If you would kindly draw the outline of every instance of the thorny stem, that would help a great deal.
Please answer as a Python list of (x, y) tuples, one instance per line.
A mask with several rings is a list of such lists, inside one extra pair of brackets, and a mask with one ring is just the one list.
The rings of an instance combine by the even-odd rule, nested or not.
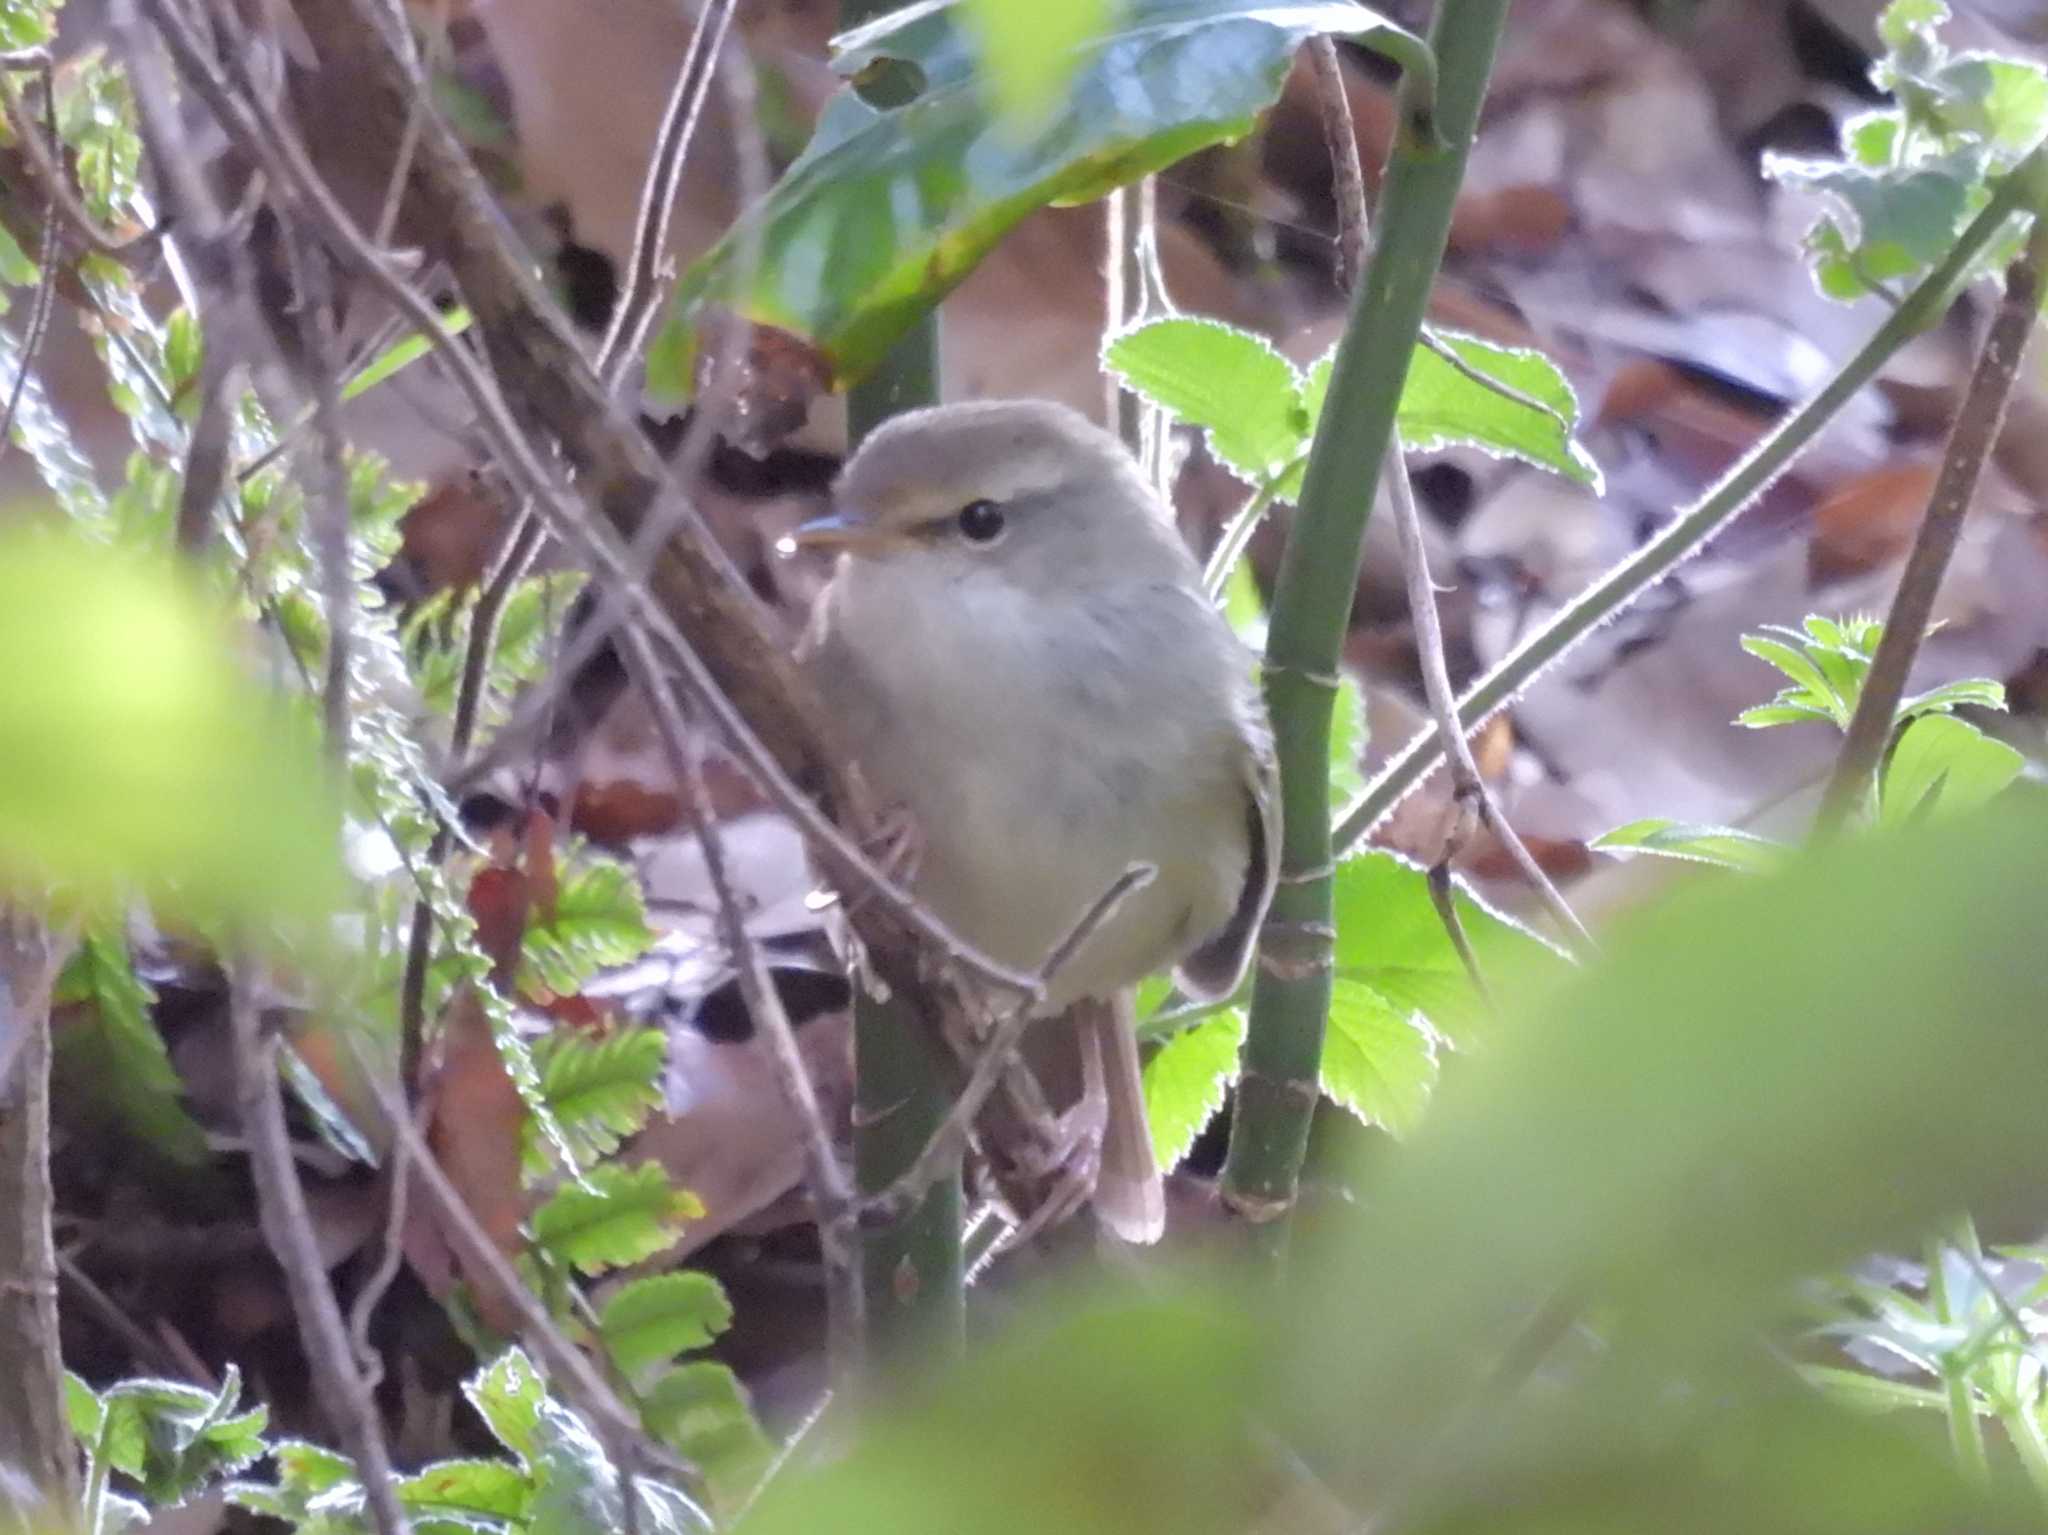
[[(2031, 195), (2027, 179), (2036, 160), (2031, 158), (2004, 178), (1940, 265), (1929, 273), (1834, 376), (1728, 470), (1716, 485), (1653, 540), (1614, 567), (1480, 678), (1459, 701), (1458, 722), (1468, 732), (1505, 706), (1548, 667), (1671, 572), (1768, 488), (1841, 408), (1909, 341), (1940, 319), (1964, 274)], [(1443, 756), (1445, 732), (1434, 722), (1397, 753), (1342, 816), (1334, 833), (1339, 855), (1355, 847), (1420, 784)]]
[(1822, 839), (1834, 835), (1859, 807), (1867, 803), (1896, 722), (1895, 717), (1983, 469), (2003, 425), (2020, 362), (2039, 315), (2044, 266), (2048, 266), (2048, 217), (2038, 213), (2026, 247), (2007, 269), (2003, 299), (1987, 333), (1948, 442), (1926, 510), (1909, 553), (1885, 625), (1818, 812), (1814, 834)]
[[(1496, 804), (1472, 753), (1469, 740), (1455, 722), (1455, 695), (1449, 675), (1439, 613), (1416, 501), (1406, 469), (1401, 435), (1397, 426), (1391, 430), (1381, 478), (1393, 514), (1426, 702), (1450, 745), (1454, 799), (1473, 805), (1562, 929), (1589, 950), (1592, 939)], [(1310, 44), (1328, 151), (1334, 163), (1340, 231), (1340, 278), (1347, 289), (1361, 268), (1369, 237), (1364, 182), (1349, 105), (1334, 42), (1318, 36)], [(1451, 937), (1482, 990), (1486, 990), (1448, 895), (1438, 903)], [(1437, 862), (1446, 871), (1464, 840), (1461, 835), (1446, 840)], [(1467, 824), (1462, 815), (1452, 824), (1462, 830)]]

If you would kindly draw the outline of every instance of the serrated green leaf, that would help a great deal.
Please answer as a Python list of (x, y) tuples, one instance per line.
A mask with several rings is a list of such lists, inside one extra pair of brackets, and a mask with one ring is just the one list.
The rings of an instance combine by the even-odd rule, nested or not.
[(629, 1167), (611, 1163), (590, 1170), (583, 1182), (566, 1185), (535, 1211), (530, 1224), (535, 1245), (587, 1274), (647, 1259), (676, 1241), (685, 1222), (703, 1216), (703, 1207), (693, 1194), (676, 1186), (658, 1163), (645, 1162)]
[(1896, 52), (1917, 42), (1930, 41), (1935, 31), (1950, 18), (1950, 10), (1944, 0), (1892, 0), (1879, 15), (1878, 28), (1880, 40), (1888, 50)]
[[(948, 7), (909, 6), (842, 38), (835, 66), (851, 78), (915, 77), (914, 100), (878, 106), (848, 88), (828, 102), (810, 142), (751, 217), (683, 275), (669, 327), (689, 326), (700, 307), (714, 303), (812, 342), (836, 386), (861, 377), (913, 320), (958, 284), (1005, 233), (1039, 206), (1082, 204), (1213, 143), (1239, 137), (1277, 96), (1300, 42), (1317, 31), (1364, 32), (1388, 25), (1365, 7), (1330, 0), (1128, 0), (1117, 23), (1075, 52), (1066, 103), (1054, 118), (1025, 137), (992, 113), (977, 80), (976, 55)], [(688, 347), (673, 336), (657, 343), (667, 356)]]
[[(1403, 1018), (1419, 1012), (1435, 1032), (1462, 1045), (1483, 1029), (1489, 1015), (1442, 924), (1428, 891), (1426, 871), (1394, 854), (1375, 850), (1344, 861), (1334, 878), (1337, 978), (1363, 985)], [(1454, 898), (1465, 934), (1489, 983), (1496, 988), (1533, 986), (1556, 977), (1564, 963), (1556, 950), (1461, 887)]]
[(738, 1380), (724, 1363), (699, 1359), (682, 1365), (655, 1381), (642, 1398), (643, 1419), (651, 1433), (704, 1470), (719, 1503), (729, 1504), (752, 1491), (770, 1464), (774, 1447), (758, 1423)]
[(217, 1393), (164, 1380), (135, 1379), (115, 1384), (102, 1395), (105, 1418), (99, 1440), (108, 1464), (138, 1481), (150, 1502), (159, 1505), (182, 1503), (216, 1479), (233, 1474), (268, 1452), (263, 1436), (268, 1408), (260, 1406), (239, 1413), (240, 1373), (230, 1364)]
[(1243, 1012), (1231, 1007), (1172, 1035), (1144, 1065), (1143, 1080), (1146, 1113), (1155, 1154), (1161, 1168), (1171, 1170), (1185, 1157), (1195, 1141), (1223, 1105), (1229, 1085), (1235, 1080), (1245, 1025)]
[(1880, 819), (1884, 825), (1903, 825), (1930, 813), (1951, 814), (1977, 809), (1999, 795), (2018, 778), (2026, 762), (2017, 750), (1963, 721), (1943, 714), (1926, 714), (1909, 725), (1892, 749), (1881, 778)]
[(1364, 792), (1365, 784), (1361, 764), (1369, 742), (1368, 723), (1364, 696), (1355, 678), (1347, 672), (1340, 675), (1332, 712), (1330, 734), (1330, 791), (1332, 804), (1348, 803)]
[(2010, 152), (2023, 153), (2035, 146), (2048, 126), (2048, 78), (2037, 65), (2013, 58), (1969, 52), (1947, 61), (1934, 76), (1935, 87), (1945, 96), (1945, 115), (1956, 130), (1973, 133)]
[(612, 1154), (624, 1138), (637, 1132), (662, 1098), (661, 1076), (668, 1048), (665, 1032), (652, 1027), (629, 1027), (600, 1038), (563, 1028), (539, 1040), (533, 1050), (542, 1095), (575, 1154), (585, 1161)]
[(558, 995), (574, 995), (603, 966), (629, 963), (647, 951), (655, 936), (647, 922), (643, 895), (634, 872), (613, 860), (592, 858), (561, 880), (552, 913), (529, 923), (524, 940), (524, 964), (546, 989)]
[(1701, 862), (1744, 872), (1760, 872), (1777, 866), (1793, 851), (1776, 841), (1734, 828), (1686, 823), (1660, 819), (1644, 819), (1618, 827), (1595, 839), (1589, 846), (1600, 851), (1654, 854), (1683, 860)]
[(536, 1424), (545, 1389), (537, 1371), (521, 1348), (509, 1348), (483, 1369), (463, 1383), (463, 1393), (502, 1445), (524, 1463), (531, 1463), (536, 1450)]
[(1827, 710), (1803, 705), (1762, 705), (1745, 710), (1735, 718), (1734, 723), (1745, 728), (1760, 729), (1779, 725), (1815, 722), (1837, 724), (1834, 715)]
[(96, 925), (83, 934), (59, 978), (52, 1000), (61, 1008), (54, 1035), (54, 1068), (69, 1097), (94, 1106), (118, 1132), (135, 1137), (178, 1166), (203, 1166), (211, 1156), (204, 1131), (183, 1105), (183, 1087), (150, 1013), (155, 995), (136, 974), (124, 937), (110, 928)]
[(244, 647), (191, 575), (165, 557), (143, 558), (47, 531), (18, 526), (0, 539), (0, 707), (0, 862), (14, 886), (51, 879), (110, 903), (137, 884), (186, 913), (236, 913), (261, 921), (329, 910), (339, 894), (338, 819), (305, 701), (268, 694), (253, 684), (237, 654)]
[(599, 1333), (617, 1368), (632, 1376), (652, 1365), (670, 1362), (680, 1353), (706, 1347), (730, 1326), (733, 1311), (722, 1286), (712, 1276), (694, 1271), (682, 1271), (635, 1280), (608, 1298), (600, 1311)]
[(1945, 712), (1960, 707), (1975, 707), (2004, 713), (2009, 708), (2003, 684), (1984, 678), (1973, 678), (1944, 684), (1904, 700), (1899, 707), (1896, 718), (1903, 720), (1934, 712)]
[(1104, 364), (1133, 391), (1185, 423), (1204, 430), (1213, 456), (1254, 489), (1264, 485), (1303, 452), (1313, 424), (1301, 401), (1301, 379), (1291, 363), (1262, 338), (1216, 320), (1176, 317), (1152, 321), (1116, 336), (1104, 349)]
[(1573, 436), (1578, 420), (1578, 398), (1556, 365), (1539, 351), (1497, 345), (1472, 336), (1446, 332), (1438, 336), (1470, 369), (1502, 384), (1533, 404), (1510, 398), (1470, 378), (1427, 346), (1414, 351), (1396, 419), (1405, 446), (1427, 452), (1453, 444), (1467, 444), (1496, 457), (1509, 457), (1547, 469), (1599, 493), (1604, 483), (1600, 468)]
[(1376, 1125), (1399, 1137), (1418, 1125), (1439, 1072), (1435, 1038), (1418, 1014), (1394, 1006), (1369, 986), (1341, 977), (1333, 985), (1321, 1072), (1322, 1092), (1368, 1125)]
[(504, 1460), (457, 1459), (433, 1462), (398, 1483), (398, 1493), (408, 1513), (418, 1515), (475, 1515), (494, 1521), (517, 1521), (523, 1519), (531, 1497), (531, 1486), (527, 1472)]
[(1746, 634), (1739, 640), (1742, 650), (1773, 666), (1791, 680), (1799, 691), (1795, 697), (1780, 696), (1779, 702), (1788, 705), (1799, 703), (1824, 710), (1846, 725), (1847, 710), (1841, 697), (1808, 656), (1792, 645), (1761, 634)]

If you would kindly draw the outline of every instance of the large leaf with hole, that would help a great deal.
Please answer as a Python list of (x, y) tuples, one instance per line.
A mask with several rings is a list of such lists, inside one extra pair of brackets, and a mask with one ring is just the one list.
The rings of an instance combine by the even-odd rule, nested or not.
[[(958, 284), (1006, 232), (1037, 207), (1081, 204), (1212, 144), (1241, 137), (1276, 97), (1300, 42), (1318, 32), (1358, 35), (1399, 31), (1374, 12), (1345, 0), (1257, 3), (1253, 0), (1129, 0), (1116, 26), (1075, 47), (1064, 107), (1027, 126), (995, 109), (970, 38), (944, 5), (913, 5), (839, 38), (835, 66), (853, 81), (826, 106), (811, 142), (756, 211), (683, 277), (671, 326), (688, 331), (694, 311), (711, 302), (805, 338), (819, 349), (836, 384), (861, 377), (916, 318)], [(654, 354), (670, 360), (648, 383), (657, 397), (687, 393), (689, 348), (673, 329)]]

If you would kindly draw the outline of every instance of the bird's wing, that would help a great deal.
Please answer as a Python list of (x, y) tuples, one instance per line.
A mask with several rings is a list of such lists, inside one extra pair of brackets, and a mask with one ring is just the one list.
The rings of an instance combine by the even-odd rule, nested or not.
[(1243, 727), (1247, 863), (1238, 901), (1226, 923), (1184, 958), (1178, 968), (1181, 985), (1192, 995), (1210, 999), (1231, 995), (1242, 981), (1276, 885), (1281, 848), (1281, 806), (1277, 763), (1272, 738), (1261, 712), (1249, 708)]

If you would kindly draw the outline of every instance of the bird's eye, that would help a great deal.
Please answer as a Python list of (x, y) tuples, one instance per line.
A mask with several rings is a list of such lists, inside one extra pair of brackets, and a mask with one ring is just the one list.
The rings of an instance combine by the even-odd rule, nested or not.
[(958, 514), (958, 525), (964, 538), (976, 543), (990, 543), (1001, 535), (1005, 526), (1005, 518), (1001, 508), (995, 503), (986, 499), (970, 502)]

